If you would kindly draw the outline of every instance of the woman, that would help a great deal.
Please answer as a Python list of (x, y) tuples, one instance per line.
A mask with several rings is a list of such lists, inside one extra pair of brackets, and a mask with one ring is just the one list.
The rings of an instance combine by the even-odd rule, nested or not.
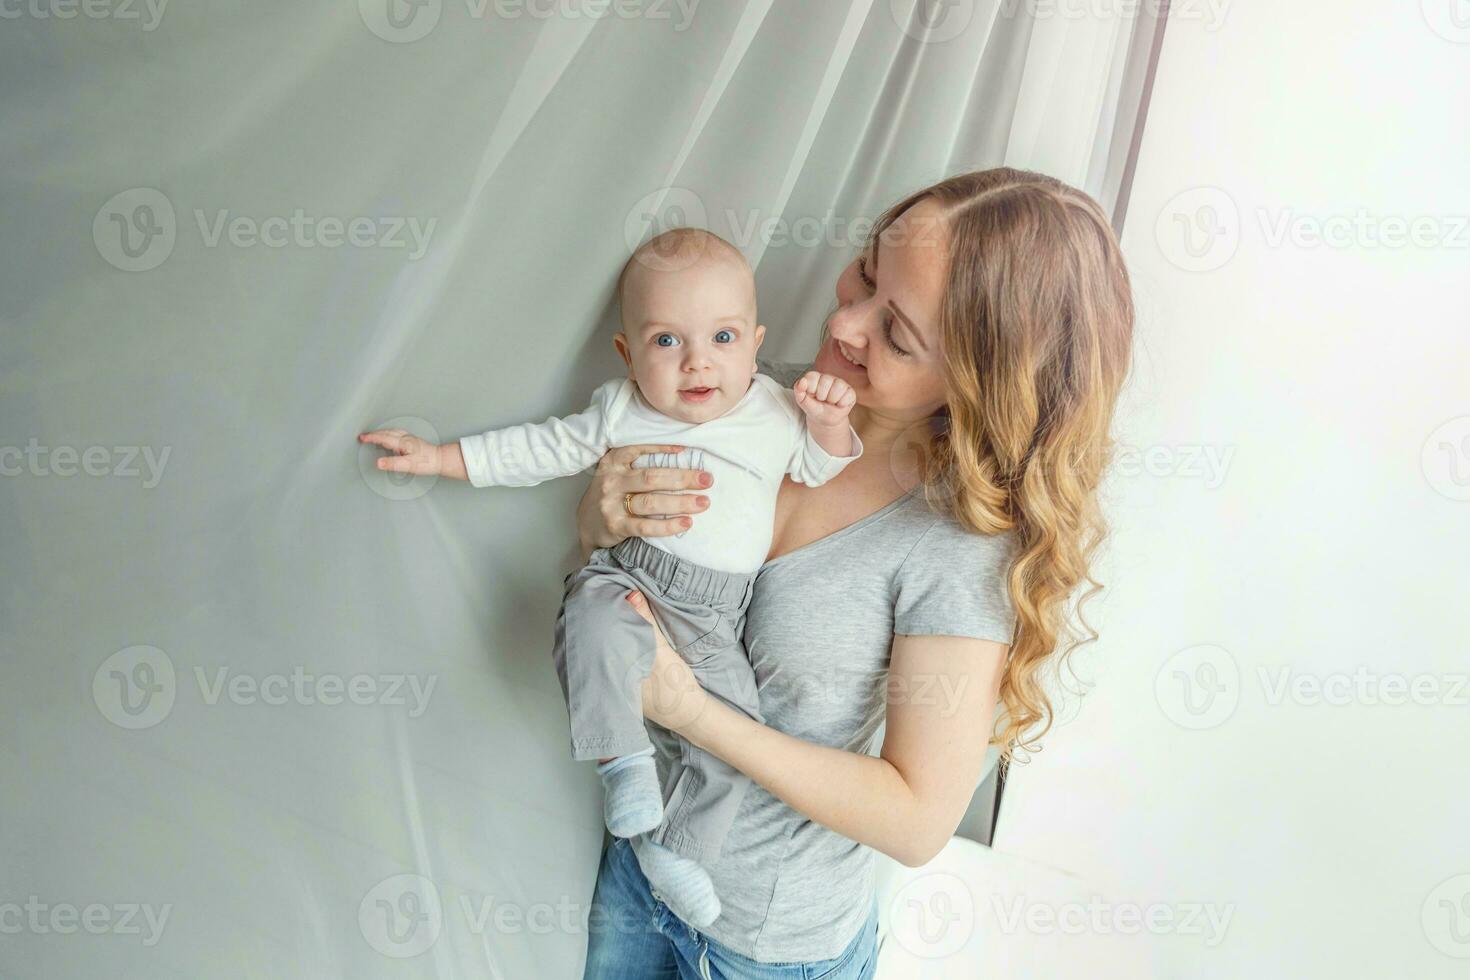
[[(878, 220), (868, 245), (837, 279), (836, 301), (811, 368), (841, 376), (858, 392), (851, 422), (866, 446), (864, 456), (825, 486), (782, 485), (770, 554), (757, 580), (743, 633), (760, 692), (762, 725), (703, 692), (660, 635), (654, 675), (644, 684), (646, 716), (739, 769), (754, 780), (719, 858), (705, 863), (721, 899), (722, 915), (701, 933), (675, 917), (643, 878), (626, 840), (616, 839), (603, 856), (589, 926), (587, 977), (869, 977), (875, 968), (876, 897), (871, 849), (915, 867), (931, 859), (952, 836), (975, 790), (989, 744), (1000, 743), (1004, 758), (1045, 734), (1052, 711), (1037, 675), (1045, 663), (1075, 647), (1064, 604), (1088, 575), (1088, 559), (1104, 532), (1094, 495), (1110, 448), (1110, 418), (1129, 363), (1133, 310), (1127, 274), (1110, 225), (1092, 198), (1049, 177), (1003, 168), (950, 177), (895, 204)], [(630, 467), (637, 455), (664, 447), (617, 448), (605, 455), (578, 511), (579, 533), (586, 553), (628, 537), (675, 534), (692, 520), (702, 508), (686, 489), (705, 489), (700, 471)], [(762, 364), (762, 369), (788, 384), (809, 365)], [(880, 756), (867, 754), (880, 722), (886, 725)], [(679, 750), (672, 735), (655, 743), (669, 757)], [(653, 622), (636, 591), (627, 599)]]

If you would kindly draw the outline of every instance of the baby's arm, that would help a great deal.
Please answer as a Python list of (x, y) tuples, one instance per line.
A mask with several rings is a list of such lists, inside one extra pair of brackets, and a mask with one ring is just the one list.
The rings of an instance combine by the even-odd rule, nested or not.
[(611, 446), (608, 408), (622, 382), (620, 378), (602, 385), (594, 395), (590, 406), (583, 412), (563, 418), (552, 417), (541, 423), (525, 423), (461, 438), (459, 443), (470, 482), (476, 486), (533, 486), (551, 479), (575, 475), (593, 466)]
[(807, 427), (819, 445), (831, 455), (839, 457), (855, 457), (860, 454), (861, 444), (848, 422), (849, 414), (856, 401), (855, 393), (848, 383), (834, 376), (815, 371), (808, 371), (795, 383), (794, 390), (797, 404), (807, 416)]
[(588, 410), (563, 418), (550, 417), (544, 422), (515, 425), (465, 437), (454, 443), (437, 446), (398, 430), (382, 430), (358, 436), (361, 442), (378, 445), (396, 454), (378, 460), (378, 469), (419, 474), (435, 474), (468, 480), (475, 486), (533, 486), (550, 479), (574, 475), (596, 464), (612, 443), (607, 411), (623, 380), (617, 378), (599, 387)]
[(795, 481), (811, 486), (818, 486), (832, 479), (849, 463), (861, 456), (864, 447), (849, 422), (849, 414), (857, 399), (850, 385), (838, 378), (810, 370), (798, 380), (794, 388), (796, 403), (805, 415), (804, 431), (793, 455), (788, 471)]

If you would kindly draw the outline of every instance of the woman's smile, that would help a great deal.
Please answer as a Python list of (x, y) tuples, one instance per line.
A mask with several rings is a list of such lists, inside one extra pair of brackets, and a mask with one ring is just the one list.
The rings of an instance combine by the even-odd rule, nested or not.
[(850, 348), (830, 336), (826, 345), (818, 352), (813, 367), (839, 376), (853, 384), (867, 384), (867, 367), (853, 358)]

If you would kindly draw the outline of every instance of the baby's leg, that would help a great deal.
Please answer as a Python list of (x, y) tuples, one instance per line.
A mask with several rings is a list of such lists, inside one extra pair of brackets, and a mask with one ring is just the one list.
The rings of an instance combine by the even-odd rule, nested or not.
[[(676, 914), (695, 927), (704, 927), (720, 915), (720, 903), (708, 873), (700, 862), (718, 857), (750, 780), (732, 766), (680, 739), (680, 758), (671, 764), (668, 776), (672, 786), (666, 807), (666, 819), (657, 830), (634, 839), (635, 851), (646, 876)], [(754, 672), (739, 638), (744, 617), (737, 617), (734, 623), (720, 615), (715, 626), (697, 642), (679, 651), (705, 689), (755, 719), (761, 721)]]
[[(653, 629), (623, 597), (634, 588), (642, 591), (671, 646), (692, 665), (712, 646), (739, 645), (724, 616), (697, 595), (713, 574), (635, 539), (628, 539), (619, 575), (588, 579), (566, 603), (565, 630), (566, 672), (570, 706), (577, 704), (579, 687), (573, 667), (588, 660), (597, 682), (593, 690), (615, 690), (628, 700), (628, 710), (636, 713), (644, 742), (636, 749), (603, 741), (588, 729), (580, 740), (574, 723), (574, 751), (589, 752), (588, 758), (610, 759), (610, 771), (627, 757), (649, 744), (641, 725), (642, 683), (651, 670), (654, 652)], [(706, 925), (718, 916), (720, 907), (708, 872), (686, 853), (652, 839), (653, 833), (632, 837), (643, 872), (671, 909), (692, 925)], [(753, 674), (747, 661), (745, 683), (754, 691)], [(652, 759), (642, 759), (625, 765), (651, 764)], [(735, 586), (722, 591), (734, 594)]]
[(633, 837), (633, 848), (641, 869), (659, 898), (664, 901), (675, 914), (691, 925), (701, 928), (709, 925), (719, 916), (721, 907), (708, 872), (696, 862), (650, 840), (646, 834)]
[[(716, 859), (723, 851), (724, 842), (750, 784), (749, 778), (725, 761), (681, 739), (679, 760), (670, 764), (669, 778), (672, 784), (667, 797), (665, 821), (649, 838), (687, 858), (703, 861)], [(702, 651), (700, 656), (685, 657), (702, 688), (757, 721), (762, 721), (753, 669), (739, 638), (740, 623), (722, 625), (722, 632), (728, 632), (727, 642)]]
[(662, 820), (662, 795), (642, 714), (641, 682), (653, 665), (653, 636), (651, 628), (622, 597), (630, 590), (644, 585), (619, 566), (601, 564), (596, 559), (567, 577), (564, 599), (556, 623), (553, 657), (568, 706), (574, 759), (599, 759), (598, 771), (605, 788), (604, 813), (606, 825), (615, 836), (628, 837), (653, 829)]
[(661, 790), (653, 758), (654, 749), (651, 745), (645, 749), (612, 759), (596, 766), (605, 790), (604, 805), (605, 823), (609, 832), (618, 837), (632, 837), (656, 828), (663, 819)]

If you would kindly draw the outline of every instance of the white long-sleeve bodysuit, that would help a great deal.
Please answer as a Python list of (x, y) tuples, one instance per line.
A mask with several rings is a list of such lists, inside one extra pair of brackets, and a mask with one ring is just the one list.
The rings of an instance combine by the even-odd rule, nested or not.
[(653, 409), (630, 378), (612, 379), (598, 387), (587, 410), (573, 416), (504, 427), (459, 440), (470, 482), (476, 486), (534, 486), (546, 480), (574, 475), (593, 467), (608, 449), (632, 444), (661, 443), (686, 446), (684, 452), (645, 454), (633, 466), (704, 469), (715, 475), (713, 486), (703, 491), (675, 491), (707, 494), (711, 500), (707, 510), (695, 515), (691, 529), (675, 535), (647, 538), (648, 543), (686, 560), (721, 571), (749, 573), (763, 565), (772, 539), (777, 491), (785, 475), (812, 487), (829, 481), (862, 453), (861, 441), (849, 425), (853, 455), (835, 457), (820, 446), (810, 432), (793, 393), (765, 374), (756, 374), (739, 404), (715, 419), (695, 424), (672, 418)]

